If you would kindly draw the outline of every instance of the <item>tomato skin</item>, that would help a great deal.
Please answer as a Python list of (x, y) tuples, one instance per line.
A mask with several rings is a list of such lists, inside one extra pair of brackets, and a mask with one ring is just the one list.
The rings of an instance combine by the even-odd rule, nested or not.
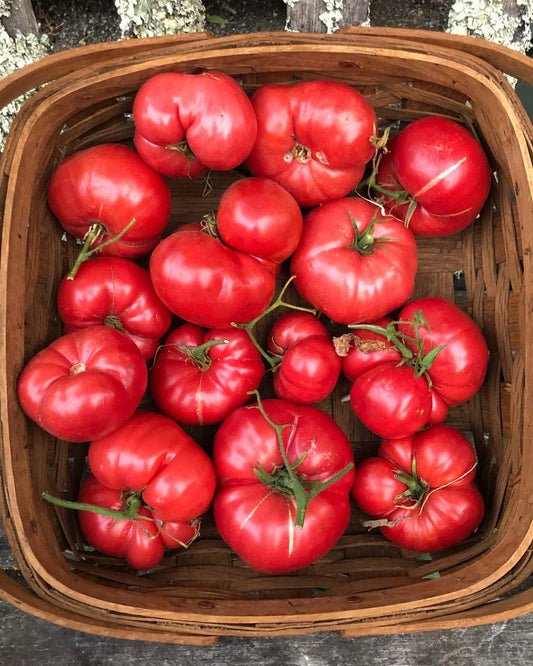
[[(146, 81), (137, 92), (133, 106), (133, 119), (136, 127), (135, 140), (138, 151), (153, 168), (172, 176), (192, 177), (201, 171), (200, 164), (206, 169), (226, 170), (234, 168), (243, 162), (251, 151), (257, 132), (257, 121), (251, 102), (242, 88), (233, 78), (219, 71), (204, 71), (198, 74), (191, 74), (180, 72), (167, 72), (155, 75)], [(194, 157), (190, 158), (177, 148), (184, 140)], [(177, 164), (172, 164), (172, 155), (176, 156)]]
[(391, 361), (375, 366), (355, 379), (350, 392), (350, 402), (356, 416), (373, 432), (379, 436), (388, 438), (406, 436), (415, 432), (426, 425), (431, 414), (432, 402), (429, 384), (425, 377), (416, 377), (412, 368)]
[[(259, 464), (270, 473), (283, 466), (283, 461), (275, 430), (266, 420), (256, 404), (236, 409), (226, 418), (215, 435), (213, 457), (218, 485), (213, 507), (216, 524), (222, 537), (235, 552), (256, 570), (268, 573), (279, 573), (291, 571), (307, 566), (330, 550), (341, 536), (349, 521), (350, 511), (349, 495), (354, 475), (353, 467), (310, 501), (302, 528), (294, 528), (295, 502), (294, 498), (270, 488), (256, 477), (254, 470)], [(313, 407), (300, 405), (277, 399), (262, 401), (265, 412), (275, 424), (294, 424), (283, 429), (283, 438), (289, 463), (293, 464), (307, 453), (296, 469), (308, 481), (326, 481), (354, 461), (349, 441), (330, 416)]]
[[(171, 331), (157, 355), (150, 373), (150, 386), (153, 399), (159, 409), (180, 424), (203, 425), (219, 423), (235, 408), (246, 403), (249, 399), (248, 391), (257, 389), (265, 371), (261, 356), (244, 330), (236, 328), (207, 329), (191, 324), (184, 324)], [(207, 357), (203, 359), (204, 367), (194, 362), (186, 352), (181, 350), (183, 346), (196, 347), (215, 340), (225, 341), (211, 347), (206, 353)]]
[(65, 325), (64, 332), (70, 332), (90, 326), (99, 325), (108, 325), (122, 331), (135, 342), (146, 361), (150, 360), (154, 355), (160, 339), (169, 329), (171, 322), (171, 313), (156, 295), (147, 270), (130, 260), (118, 257), (97, 257), (80, 265), (74, 279), (63, 278), (57, 296), (59, 316)]
[(257, 316), (268, 306), (274, 294), (277, 269), (276, 265), (228, 247), (204, 231), (200, 223), (193, 223), (182, 227), (161, 241), (151, 254), (149, 270), (154, 287), (160, 299), (173, 313), (190, 322), (208, 328), (228, 327), (232, 322), (245, 323)]
[[(352, 495), (356, 503), (363, 511), (376, 518), (386, 518), (389, 524), (381, 526), (382, 535), (404, 548), (424, 552), (432, 552), (455, 546), (468, 538), (481, 522), (484, 512), (484, 502), (481, 494), (474, 484), (476, 460), (474, 448), (460, 432), (448, 425), (436, 425), (407, 437), (382, 441), (377, 456), (360, 462), (358, 466), (352, 490)], [(412, 478), (414, 469), (417, 492), (422, 488), (422, 495), (415, 499), (401, 475)]]
[(189, 521), (204, 513), (210, 506), (215, 490), (215, 473), (210, 459), (203, 449), (171, 419), (159, 413), (139, 410), (125, 423), (107, 436), (92, 441), (89, 447), (88, 456), (89, 467), (96, 478), (105, 486), (117, 490), (142, 492), (142, 499), (161, 521)]
[(162, 176), (145, 164), (134, 150), (122, 144), (107, 143), (78, 151), (61, 162), (53, 173), (48, 186), (48, 202), (51, 209), (65, 230), (81, 240), (95, 222), (103, 226), (104, 232), (92, 246), (97, 247), (108, 240), (114, 238), (135, 218), (135, 222), (122, 237), (100, 250), (101, 254), (131, 258), (137, 258), (147, 254), (155, 247), (169, 219), (171, 200), (169, 188)]
[(252, 255), (262, 257), (276, 263), (284, 262), (295, 250), (299, 242), (303, 226), (303, 219), (301, 211), (296, 201), (286, 190), (272, 179), (253, 177), (239, 180), (231, 184), (223, 194), (218, 207), (216, 218), (217, 229), (222, 241), (231, 247)]
[(301, 404), (311, 404), (319, 402), (329, 395), (335, 387), (340, 373), (341, 361), (335, 350), (331, 337), (324, 325), (311, 313), (293, 311), (277, 319), (272, 328), (267, 343), (267, 350), (282, 357), (279, 363), (274, 369), (274, 390), (276, 397)]
[(376, 116), (373, 108), (359, 92), (347, 85), (330, 81), (317, 80), (296, 83), (290, 86), (278, 84), (266, 84), (257, 89), (251, 99), (258, 121), (257, 140), (247, 160), (247, 165), (253, 174), (275, 180), (291, 193), (300, 205), (306, 207), (318, 205), (327, 201), (343, 197), (359, 183), (366, 165), (376, 151), (370, 140), (376, 133)]
[[(361, 198), (347, 197), (323, 205), (310, 211), (304, 218), (304, 228), (300, 242), (291, 260), (291, 273), (295, 276), (294, 283), (303, 298), (335, 322), (346, 324), (373, 321), (382, 317), (405, 303), (412, 293), (417, 265), (417, 252), (414, 236), (401, 222), (392, 217), (383, 217), (379, 206)], [(368, 231), (372, 236), (370, 254), (355, 247), (356, 236), (352, 217), (361, 236)]]
[(20, 404), (27, 415), (46, 431), (59, 438), (73, 442), (88, 441), (110, 433), (129, 418), (137, 407), (147, 387), (148, 373), (145, 361), (134, 342), (121, 332), (106, 326), (95, 326), (61, 336), (30, 359), (20, 374), (17, 389)]
[[(455, 233), (467, 227), (477, 217), (487, 198), (491, 184), (491, 168), (481, 145), (468, 130), (454, 121), (443, 117), (427, 116), (412, 122), (387, 143), (388, 150), (380, 162), (377, 178), (378, 185), (392, 189), (405, 189), (418, 203), (407, 224), (416, 235), (443, 236)], [(383, 201), (388, 210), (404, 220), (409, 208), (409, 202), (397, 205), (385, 195)]]
[[(419, 333), (424, 340), (423, 348), (425, 352), (442, 345), (446, 345), (437, 355), (428, 372), (432, 385), (432, 391), (438, 394), (447, 406), (451, 406), (470, 399), (480, 388), (485, 378), (489, 354), (487, 344), (479, 328), (471, 318), (455, 304), (439, 297), (427, 297), (413, 300), (402, 308), (399, 314), (399, 320), (406, 322), (412, 321), (414, 312), (421, 310), (428, 325), (419, 327)], [(398, 330), (409, 336), (413, 336), (413, 326), (405, 323), (398, 326)], [(412, 349), (419, 348), (407, 340), (406, 344)]]

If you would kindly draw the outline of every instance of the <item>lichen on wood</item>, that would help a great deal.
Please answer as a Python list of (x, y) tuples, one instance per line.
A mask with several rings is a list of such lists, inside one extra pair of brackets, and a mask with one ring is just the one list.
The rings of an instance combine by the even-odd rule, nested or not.
[(148, 37), (204, 31), (206, 18), (205, 9), (202, 0), (186, 0), (176, 1), (154, 0), (115, 0), (115, 4), (120, 20), (120, 28), (123, 36)]

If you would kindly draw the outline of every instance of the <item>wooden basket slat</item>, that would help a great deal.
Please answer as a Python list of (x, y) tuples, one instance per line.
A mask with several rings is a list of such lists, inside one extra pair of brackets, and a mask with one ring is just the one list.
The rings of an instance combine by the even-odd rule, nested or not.
[[(21, 458), (5, 443), (2, 457), (21, 480), (19, 487), (3, 472), (4, 504), (16, 510), (10, 521), (16, 554), (26, 561), (34, 590), (60, 607), (85, 613), (97, 633), (104, 619), (136, 638), (150, 625), (156, 635), (163, 626), (180, 635), (189, 631), (199, 635), (291, 633), (354, 625), (346, 630), (367, 632), (428, 620), (426, 609), (438, 608), (439, 617), (453, 614), (455, 609), (486, 602), (495, 588), (511, 572), (531, 541), (530, 494), (517, 470), (527, 473), (531, 466), (531, 453), (521, 444), (528, 412), (522, 407), (523, 387), (531, 381), (531, 373), (522, 360), (531, 354), (531, 345), (521, 334), (531, 296), (524, 282), (524, 248), (528, 249), (532, 234), (524, 227), (531, 196), (531, 131), (521, 108), (500, 73), (466, 52), (459, 52), (439, 42), (436, 46), (407, 41), (404, 33), (391, 40), (372, 30), (325, 39), (317, 36), (264, 35), (172, 45), (151, 55), (148, 50), (101, 67), (92, 60), (83, 71), (65, 67), (65, 75), (39, 92), (24, 107), (13, 128), (19, 140), (9, 142), (3, 162), (2, 197), (7, 203), (4, 219), (3, 256), (11, 262), (26, 258), (26, 294), (23, 304), (6, 295), (11, 321), (24, 321), (28, 304), (33, 303), (38, 330), (20, 331), (2, 347), (10, 352), (7, 376), (14, 378), (22, 363), (56, 333), (58, 324), (53, 305), (53, 291), (73, 256), (74, 244), (48, 241), (56, 225), (45, 204), (44, 187), (53, 167), (67, 153), (104, 140), (131, 141), (132, 127), (124, 117), (132, 101), (123, 98), (150, 75), (167, 68), (185, 71), (219, 65), (243, 82), (248, 92), (267, 81), (289, 82), (319, 75), (357, 85), (375, 105), (380, 118), (398, 125), (429, 112), (450, 114), (478, 132), (500, 177), (496, 190), (495, 211), (485, 212), (470, 231), (438, 242), (421, 241), (417, 294), (436, 293), (454, 298), (454, 271), (464, 271), (466, 291), (458, 303), (470, 312), (486, 333), (495, 357), (483, 390), (470, 404), (450, 411), (450, 421), (473, 433), (480, 460), (480, 482), (491, 501), (483, 532), (455, 552), (436, 556), (442, 580), (418, 580), (432, 565), (407, 559), (403, 553), (379, 558), (379, 544), (353, 521), (343, 542), (327, 557), (302, 575), (271, 580), (250, 578), (250, 572), (232, 557), (223, 568), (213, 557), (225, 547), (219, 542), (212, 553), (197, 551), (202, 565), (195, 566), (195, 550), (166, 559), (163, 568), (154, 574), (157, 580), (182, 579), (197, 570), (202, 590), (218, 583), (222, 597), (227, 586), (243, 595), (211, 600), (180, 585), (163, 588), (150, 584), (151, 598), (132, 588), (135, 577), (119, 567), (106, 568), (106, 560), (87, 554), (77, 563), (63, 559), (61, 548), (77, 549), (78, 537), (69, 519), (54, 520), (55, 510), (47, 511), (50, 527), (28, 534), (32, 507), (21, 505), (38, 497), (39, 484), (49, 476), (42, 470), (52, 461), (58, 487), (76, 487), (83, 467), (83, 453), (74, 453), (74, 463), (55, 449), (60, 444), (31, 432), (31, 445)], [(206, 182), (197, 182), (181, 196), (173, 189), (176, 225), (213, 209), (227, 181), (214, 175), (206, 197)], [(349, 405), (330, 399), (321, 405), (340, 421), (361, 457), (375, 449), (376, 439), (350, 417)], [(25, 441), (27, 425), (14, 404), (7, 409), (12, 441)], [(36, 181), (39, 194), (14, 205), (14, 195), (27, 189), (22, 180)], [(357, 599), (348, 599), (335, 579), (344, 567)], [(327, 599), (309, 597), (312, 583), (328, 583)], [(376, 553), (367, 561), (353, 544), (366, 539)], [(36, 219), (46, 232), (24, 231), (24, 219)], [(29, 479), (23, 470), (30, 461), (40, 467), (36, 478)], [(247, 599), (255, 584), (266, 598)], [(45, 537), (59, 541), (46, 551)], [(11, 273), (1, 286), (16, 284)], [(32, 160), (44, 160), (45, 168), (32, 165)], [(517, 202), (509, 201), (510, 182)], [(105, 581), (117, 584), (107, 590)]]

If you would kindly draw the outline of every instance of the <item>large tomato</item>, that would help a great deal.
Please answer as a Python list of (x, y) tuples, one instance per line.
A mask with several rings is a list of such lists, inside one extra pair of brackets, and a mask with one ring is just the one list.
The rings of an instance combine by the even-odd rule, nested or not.
[(65, 333), (95, 325), (107, 325), (122, 331), (135, 342), (146, 361), (154, 356), (160, 340), (170, 327), (172, 315), (155, 293), (148, 271), (133, 261), (118, 257), (97, 257), (81, 265), (74, 279), (64, 278), (60, 285), (58, 293), (58, 313), (65, 326)]
[(359, 183), (367, 163), (376, 152), (372, 140), (376, 133), (376, 116), (373, 108), (359, 92), (346, 84), (324, 80), (298, 82), (293, 85), (267, 84), (258, 88), (251, 98), (257, 117), (258, 126), (256, 142), (247, 160), (247, 164), (253, 174), (274, 179), (289, 191), (302, 207), (312, 206), (345, 196)]
[(145, 361), (135, 343), (120, 331), (102, 325), (83, 329), (61, 336), (30, 359), (20, 374), (17, 389), (20, 403), (26, 414), (45, 430), (56, 437), (73, 442), (87, 441), (107, 435), (125, 422), (136, 410), (147, 387), (148, 373)]
[(128, 421), (108, 435), (91, 442), (88, 452), (88, 462), (93, 475), (106, 487), (118, 490), (138, 493), (143, 502), (149, 507), (155, 517), (161, 521), (190, 521), (204, 513), (210, 506), (215, 490), (215, 474), (211, 460), (198, 443), (194, 440), (173, 420), (159, 413), (139, 410)]
[[(104, 554), (125, 558), (129, 565), (138, 570), (149, 570), (156, 566), (162, 559), (165, 547), (173, 549), (188, 545), (199, 535), (199, 526), (197, 521), (162, 521), (157, 519), (152, 511), (141, 503), (137, 494), (106, 487), (97, 480), (93, 474), (89, 474), (81, 485), (78, 497), (78, 504), (89, 505), (91, 509), (81, 509), (74, 503), (66, 506), (78, 509), (78, 518), (83, 535), (89, 544)], [(98, 508), (103, 509), (102, 513), (97, 512)], [(63, 505), (62, 502), (54, 502)]]
[(311, 313), (295, 311), (284, 315), (275, 321), (269, 334), (267, 342), (267, 351), (274, 355), (276, 362), (274, 368), (273, 387), (276, 397), (302, 404), (311, 404), (319, 402), (329, 395), (335, 387), (341, 370), (341, 360), (335, 350), (331, 336), (325, 326)]
[(320, 206), (310, 211), (304, 218), (304, 228), (300, 242), (291, 260), (291, 273), (295, 276), (294, 283), (302, 297), (334, 321), (345, 324), (376, 320), (404, 304), (412, 293), (417, 265), (417, 251), (414, 236), (400, 221), (391, 216), (383, 215), (379, 206), (359, 197), (346, 197)]
[(476, 456), (473, 446), (459, 431), (450, 426), (439, 424), (408, 437), (382, 441), (377, 456), (363, 460), (358, 464), (352, 494), (357, 505), (366, 513), (378, 519), (377, 523), (386, 537), (403, 548), (417, 551), (428, 552), (450, 548), (468, 538), (481, 522), (484, 511), (484, 503), (480, 492), (474, 484)]
[(257, 389), (265, 371), (261, 355), (245, 331), (234, 327), (208, 330), (193, 324), (186, 323), (176, 328), (168, 336), (158, 352), (150, 373), (151, 394), (158, 408), (179, 423), (195, 425), (213, 424), (222, 421), (231, 410), (249, 401), (248, 392)]
[(122, 144), (108, 143), (78, 151), (61, 162), (52, 175), (48, 187), (48, 204), (65, 230), (80, 239), (88, 238), (92, 249), (99, 248), (101, 254), (136, 258), (147, 254), (155, 247), (169, 219), (171, 200), (169, 189), (163, 177), (147, 165), (134, 150)]
[(135, 142), (137, 150), (146, 163), (167, 176), (192, 177), (199, 175), (207, 169), (226, 170), (234, 168), (244, 161), (252, 149), (257, 134), (257, 120), (249, 98), (239, 84), (231, 77), (221, 72), (213, 71), (203, 71), (197, 75), (180, 72), (167, 72), (155, 75), (146, 81), (136, 94), (133, 107), (133, 118), (135, 126)]
[[(481, 145), (468, 130), (451, 119), (435, 116), (419, 118), (408, 125), (395, 137), (389, 140), (386, 153), (382, 156), (377, 173), (378, 196), (390, 212), (404, 220), (415, 234), (430, 236), (445, 236), (462, 230), (474, 221), (486, 201), (491, 185), (491, 169), (486, 155)], [(387, 194), (388, 190), (394, 192), (392, 197)]]
[(268, 573), (281, 573), (305, 567), (333, 548), (347, 526), (350, 515), (349, 495), (354, 476), (352, 451), (348, 439), (331, 417), (315, 407), (295, 404), (284, 400), (273, 399), (234, 410), (220, 426), (215, 436), (213, 457), (218, 483), (214, 503), (214, 515), (220, 535), (236, 553), (254, 569)]

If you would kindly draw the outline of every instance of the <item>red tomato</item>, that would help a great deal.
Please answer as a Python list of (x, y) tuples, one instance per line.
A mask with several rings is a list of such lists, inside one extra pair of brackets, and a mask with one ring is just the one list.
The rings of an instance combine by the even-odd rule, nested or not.
[(291, 272), (295, 277), (294, 283), (302, 297), (334, 321), (344, 324), (376, 320), (405, 303), (412, 293), (417, 265), (417, 254), (414, 236), (401, 222), (390, 216), (382, 216), (380, 207), (362, 198), (350, 197), (327, 203), (309, 212), (304, 219), (304, 228), (300, 242), (291, 260)]
[(480, 389), (486, 374), (489, 353), (487, 345), (482, 333), (474, 321), (456, 305), (444, 299), (435, 297), (427, 297), (414, 300), (403, 307), (399, 314), (398, 330), (409, 338), (414, 336), (413, 320), (416, 312), (421, 311), (426, 324), (421, 324), (418, 329), (421, 345), (406, 339), (406, 345), (414, 351), (421, 349), (424, 353), (444, 345), (427, 371), (431, 384), (432, 391), (438, 394), (447, 406), (451, 406), (468, 400)]
[(192, 324), (184, 324), (171, 332), (158, 352), (150, 373), (150, 386), (153, 399), (159, 409), (179, 423), (201, 425), (219, 423), (233, 409), (249, 401), (248, 392), (257, 389), (265, 371), (261, 355), (244, 330), (236, 328), (213, 329), (208, 330)]
[(180, 72), (168, 72), (155, 75), (146, 81), (136, 94), (133, 107), (133, 119), (136, 127), (135, 136), (136, 148), (143, 159), (155, 169), (169, 176), (193, 177), (206, 169), (226, 170), (233, 169), (244, 161), (250, 152), (256, 138), (257, 122), (251, 102), (242, 88), (234, 79), (223, 73), (215, 71), (203, 71), (197, 75)]
[(491, 168), (481, 145), (468, 130), (454, 121), (443, 117), (432, 116), (421, 118), (412, 122), (387, 144), (388, 151), (383, 155), (379, 165), (376, 181), (379, 187), (393, 191), (406, 190), (406, 195), (399, 201), (384, 194), (381, 199), (391, 213), (404, 220), (415, 234), (430, 236), (443, 236), (455, 233), (465, 228), (474, 221), (486, 201), (491, 185)]
[(257, 404), (235, 409), (223, 422), (215, 435), (213, 456), (218, 486), (214, 502), (214, 515), (220, 535), (236, 553), (254, 569), (268, 573), (281, 573), (305, 567), (321, 557), (334, 546), (347, 526), (350, 515), (349, 495), (354, 476), (352, 451), (348, 439), (331, 417), (316, 408), (275, 399), (262, 401), (263, 413)]
[(258, 125), (256, 142), (247, 160), (247, 164), (253, 174), (274, 179), (291, 193), (301, 206), (309, 207), (345, 196), (359, 183), (367, 163), (374, 156), (375, 149), (372, 140), (376, 133), (376, 116), (373, 108), (358, 91), (345, 84), (326, 80), (300, 82), (293, 85), (267, 84), (258, 88), (251, 98), (257, 117)]
[(90, 469), (99, 482), (111, 489), (138, 492), (143, 501), (160, 521), (189, 521), (203, 514), (210, 506), (215, 490), (215, 473), (210, 459), (203, 449), (171, 419), (159, 413), (139, 410), (128, 421), (108, 435), (91, 442), (88, 452), (88, 461)]
[(172, 315), (159, 299), (152, 285), (148, 271), (130, 260), (117, 257), (97, 257), (81, 265), (77, 271), (75, 279), (64, 278), (58, 290), (58, 313), (65, 326), (65, 333), (95, 325), (105, 325), (115, 328), (124, 333), (134, 341), (146, 361), (154, 356), (160, 340), (170, 327)]
[(270, 332), (267, 344), (267, 351), (281, 358), (274, 368), (273, 386), (276, 397), (302, 404), (311, 404), (321, 401), (331, 393), (335, 387), (340, 373), (341, 361), (335, 350), (330, 334), (323, 324), (312, 314), (295, 310), (277, 319)]
[(26, 414), (45, 430), (58, 438), (74, 442), (88, 441), (108, 434), (125, 422), (135, 411), (146, 389), (148, 374), (146, 364), (135, 343), (122, 333), (106, 326), (95, 326), (61, 336), (30, 359), (19, 377), (17, 390), (20, 403)]
[[(92, 475), (88, 475), (81, 486), (77, 501), (124, 514), (123, 517), (102, 515), (90, 510), (78, 510), (78, 517), (81, 529), (87, 542), (102, 553), (124, 558), (134, 569), (145, 570), (153, 568), (160, 562), (164, 554), (164, 547), (175, 548), (189, 545), (198, 535), (198, 526), (194, 521), (173, 523), (156, 521), (153, 513), (145, 506), (137, 505), (138, 499), (135, 495), (126, 494), (119, 490), (109, 488), (103, 485)], [(133, 517), (126, 517), (129, 511), (131, 515), (132, 502), (135, 502)]]
[(303, 229), (303, 219), (301, 211), (294, 198), (282, 187), (272, 180), (265, 178), (245, 178), (234, 182), (228, 187), (223, 194), (218, 207), (216, 218), (217, 231), (222, 241), (229, 246), (244, 252), (280, 263), (287, 259), (297, 247)]
[(227, 246), (210, 234), (201, 223), (185, 225), (161, 241), (151, 254), (150, 263), (150, 274), (156, 292), (165, 305), (175, 314), (189, 322), (208, 328), (228, 327), (232, 322), (241, 323), (250, 321), (266, 308), (274, 295), (278, 266), (269, 261), (261, 259)]
[[(107, 143), (76, 152), (62, 161), (52, 175), (48, 188), (48, 204), (65, 230), (80, 239), (93, 232), (94, 224), (97, 232), (91, 248), (101, 247), (102, 254), (135, 258), (148, 254), (156, 245), (169, 219), (171, 201), (169, 188), (162, 176), (146, 165), (136, 152), (124, 145)], [(133, 224), (120, 238), (116, 238), (133, 220)], [(114, 239), (108, 246), (101, 245)]]
[(363, 511), (372, 516), (378, 518), (382, 533), (389, 539), (403, 548), (425, 552), (431, 552), (452, 547), (467, 539), (481, 522), (484, 512), (483, 498), (474, 483), (476, 460), (474, 448), (460, 432), (450, 426), (440, 424), (405, 438), (382, 441), (377, 457), (365, 459), (358, 465), (352, 492), (354, 500)]

